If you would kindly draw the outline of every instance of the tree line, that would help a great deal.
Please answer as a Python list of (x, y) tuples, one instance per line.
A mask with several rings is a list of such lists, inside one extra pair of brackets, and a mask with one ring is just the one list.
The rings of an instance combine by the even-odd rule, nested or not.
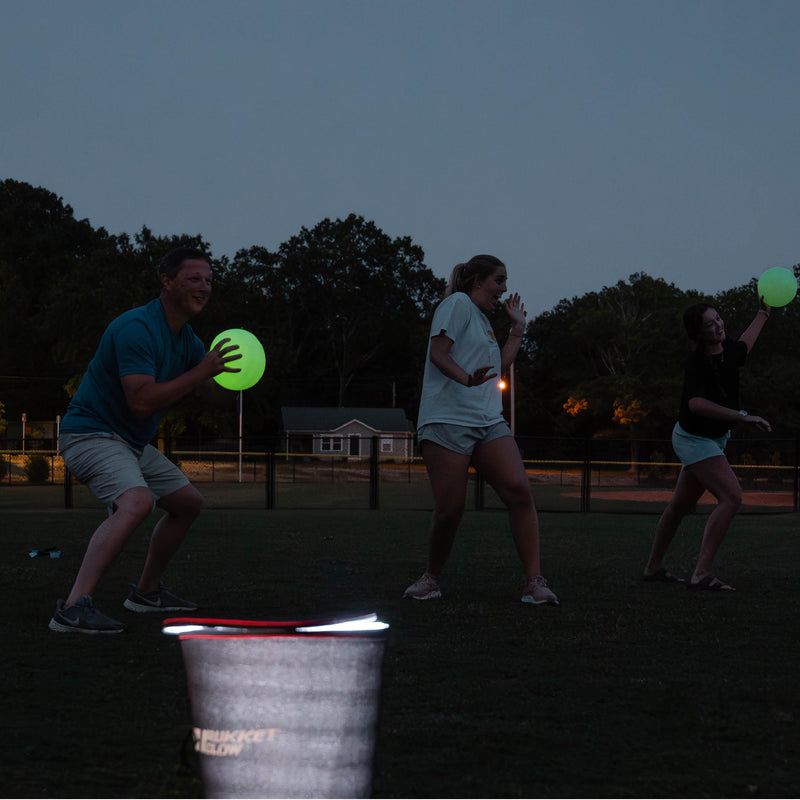
[[(692, 303), (707, 302), (717, 307), (730, 336), (737, 338), (752, 320), (759, 306), (756, 275), (745, 285), (720, 291), (712, 296), (679, 289), (674, 284), (638, 272), (625, 281), (559, 303), (554, 309), (537, 317), (528, 327), (520, 370), (523, 395), (518, 403), (517, 419), (522, 413), (525, 430), (540, 435), (596, 436), (625, 434), (637, 438), (668, 438), (677, 415), (683, 376), (683, 363), (694, 346), (683, 331), (683, 310)], [(800, 332), (800, 301), (796, 300), (784, 308), (774, 309), (741, 375), (741, 400), (744, 407), (771, 421), (774, 435), (788, 437), (800, 428), (800, 409), (797, 396), (800, 383), (800, 362), (796, 356)], [(791, 268), (797, 278), (800, 264)], [(749, 434), (743, 427), (738, 433)]]
[[(75, 218), (72, 208), (48, 189), (9, 179), (0, 182), (0, 413), (14, 419), (24, 410), (30, 419), (51, 419), (63, 414), (108, 322), (123, 311), (151, 300), (160, 290), (155, 269), (165, 251), (182, 244), (201, 248), (211, 255), (214, 278), (212, 301), (191, 325), (207, 345), (222, 330), (238, 326), (251, 331), (264, 343), (268, 365), (263, 379), (246, 393), (245, 428), (250, 435), (273, 434), (280, 430), (280, 407), (293, 405), (401, 407), (415, 421), (431, 315), (446, 286), (425, 263), (423, 250), (408, 237), (390, 238), (372, 222), (356, 214), (304, 228), (273, 251), (256, 245), (219, 257), (201, 235), (155, 236), (146, 226), (133, 235), (112, 233)], [(682, 331), (681, 314), (688, 304), (702, 299), (715, 303), (733, 335), (743, 331), (757, 308), (755, 281), (708, 298), (640, 272), (613, 286), (564, 301), (530, 321), (515, 369), (516, 431), (519, 435), (582, 437), (603, 434), (661, 438), (668, 435), (675, 417), (688, 341)], [(759, 341), (750, 368), (743, 373), (742, 396), (783, 435), (798, 428), (796, 344), (800, 329), (796, 302), (774, 313)], [(163, 432), (168, 435), (232, 435), (234, 394), (220, 389), (210, 398), (190, 398), (166, 415)], [(502, 311), (493, 320), (501, 344), (508, 328)]]

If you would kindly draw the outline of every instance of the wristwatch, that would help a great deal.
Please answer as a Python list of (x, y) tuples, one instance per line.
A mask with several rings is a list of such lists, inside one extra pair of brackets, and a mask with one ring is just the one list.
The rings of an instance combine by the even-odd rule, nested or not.
[(738, 412), (741, 417), (746, 417), (749, 415), (747, 411), (743, 410), (739, 410), (739, 412)]

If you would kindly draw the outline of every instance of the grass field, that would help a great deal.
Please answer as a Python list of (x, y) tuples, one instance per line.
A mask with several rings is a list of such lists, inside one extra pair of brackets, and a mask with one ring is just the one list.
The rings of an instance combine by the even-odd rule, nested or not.
[[(800, 691), (798, 687), (797, 514), (745, 515), (737, 518), (720, 555), (719, 572), (737, 587), (735, 594), (693, 593), (679, 585), (645, 584), (639, 579), (655, 522), (653, 515), (542, 513), (544, 571), (561, 600), (560, 607), (532, 607), (520, 603), (520, 577), (504, 513), (467, 511), (443, 585), (443, 600), (423, 603), (400, 599), (404, 588), (419, 575), (424, 561), (427, 510), (210, 510), (201, 516), (166, 578), (171, 588), (202, 603), (203, 614), (268, 619), (302, 617), (330, 612), (373, 611), (390, 624), (376, 743), (373, 795), (383, 797), (800, 797)], [(5, 556), (2, 584), (6, 620), (2, 652), (4, 745), (0, 762), (4, 797), (201, 797), (204, 789), (186, 744), (191, 722), (179, 642), (162, 634), (158, 617), (126, 613), (121, 604), (141, 564), (148, 532), (142, 529), (98, 587), (95, 600), (103, 610), (129, 623), (128, 633), (114, 637), (61, 636), (46, 629), (57, 598), (65, 595), (80, 562), (88, 534), (103, 517), (100, 508), (20, 508), (3, 487), (0, 491), (0, 527)], [(704, 518), (695, 515), (678, 536), (668, 567), (684, 575), (691, 570)], [(60, 559), (28, 557), (31, 548), (61, 547)]]

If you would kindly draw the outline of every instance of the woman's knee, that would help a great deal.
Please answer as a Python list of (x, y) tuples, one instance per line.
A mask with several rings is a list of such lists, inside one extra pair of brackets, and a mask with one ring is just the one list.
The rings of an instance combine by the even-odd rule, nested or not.
[(522, 508), (533, 507), (534, 503), (530, 485), (527, 478), (512, 480), (493, 487), (506, 506), (510, 508)]
[(718, 499), (719, 504), (727, 506), (734, 513), (740, 509), (743, 501), (743, 496), (741, 486), (737, 483), (736, 485), (728, 488)]
[(446, 503), (444, 504), (436, 504), (433, 513), (434, 523), (436, 526), (457, 527), (461, 520), (464, 509), (463, 505)]
[(662, 513), (662, 519), (668, 524), (676, 526), (680, 524), (684, 517), (695, 509), (698, 501), (700, 497), (688, 496), (676, 496), (672, 497)]
[(718, 504), (727, 508), (734, 513), (741, 507), (743, 500), (743, 494), (741, 485), (737, 478), (731, 474), (729, 480), (721, 481), (710, 489)]

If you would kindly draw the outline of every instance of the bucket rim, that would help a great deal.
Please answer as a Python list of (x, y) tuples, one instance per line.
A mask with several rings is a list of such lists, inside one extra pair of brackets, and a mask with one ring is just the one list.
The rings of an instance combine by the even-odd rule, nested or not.
[(375, 613), (357, 615), (318, 617), (301, 620), (254, 620), (196, 617), (180, 617), (165, 619), (162, 624), (162, 633), (169, 635), (177, 635), (180, 640), (189, 639), (234, 638), (301, 637), (338, 637), (371, 638), (386, 632), (389, 627), (388, 623), (380, 621)]

